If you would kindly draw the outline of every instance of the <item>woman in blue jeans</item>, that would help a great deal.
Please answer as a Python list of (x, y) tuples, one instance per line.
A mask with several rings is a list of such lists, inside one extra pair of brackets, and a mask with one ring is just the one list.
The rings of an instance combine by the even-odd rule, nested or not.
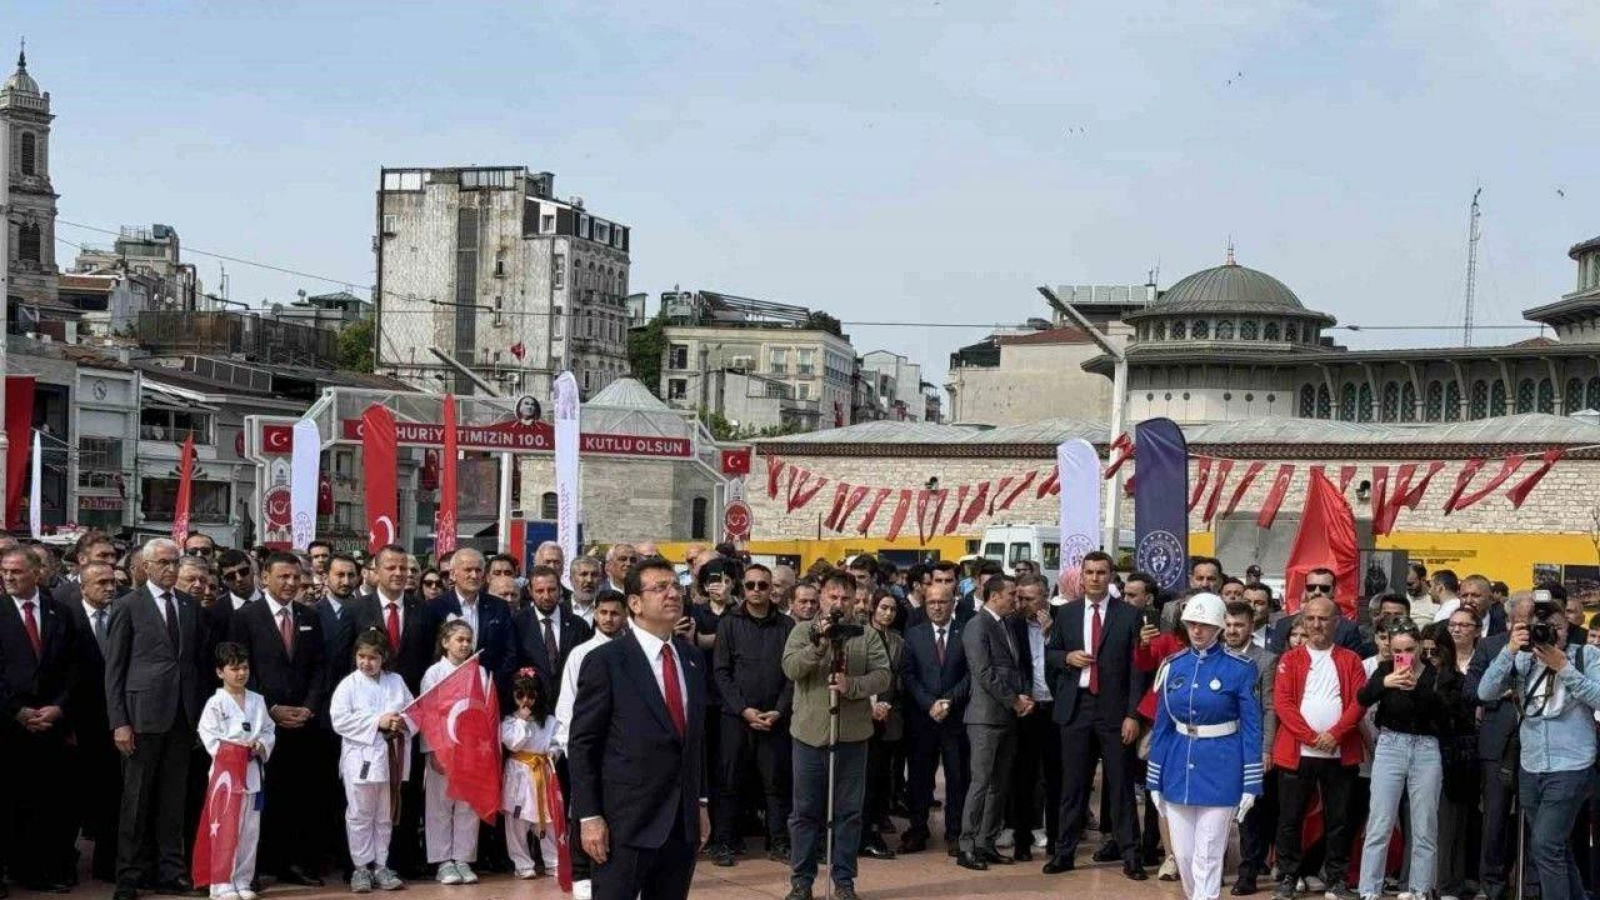
[(1435, 885), (1438, 798), (1443, 780), (1439, 741), (1442, 709), (1438, 672), (1420, 653), (1420, 635), (1415, 623), (1401, 618), (1389, 626), (1391, 658), (1380, 663), (1357, 696), (1362, 705), (1375, 708), (1375, 722), (1379, 730), (1371, 768), (1371, 805), (1365, 833), (1358, 890), (1362, 898), (1381, 898), (1387, 852), (1402, 794), (1409, 796), (1410, 828), (1409, 891), (1400, 894), (1400, 900), (1428, 900)]

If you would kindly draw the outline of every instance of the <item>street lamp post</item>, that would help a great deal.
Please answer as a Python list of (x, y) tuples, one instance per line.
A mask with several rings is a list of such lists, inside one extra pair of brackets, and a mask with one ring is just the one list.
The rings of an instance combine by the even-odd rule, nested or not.
[[(1124, 421), (1128, 366), (1124, 351), (1113, 343), (1073, 306), (1065, 303), (1049, 287), (1041, 286), (1036, 289), (1055, 309), (1085, 332), (1098, 347), (1113, 360), (1113, 391), (1111, 402), (1108, 448), (1115, 443), (1125, 430)], [(1113, 556), (1117, 555), (1119, 527), (1119, 509), (1122, 490), (1121, 472), (1106, 481), (1103, 507), (1105, 518), (1101, 548)]]

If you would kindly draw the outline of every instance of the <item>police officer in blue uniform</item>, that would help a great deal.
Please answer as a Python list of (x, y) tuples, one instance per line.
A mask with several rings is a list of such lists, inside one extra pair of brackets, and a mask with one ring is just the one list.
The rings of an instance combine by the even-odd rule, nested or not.
[(1182, 615), (1191, 647), (1167, 659), (1157, 677), (1157, 707), (1148, 763), (1147, 789), (1169, 827), (1173, 852), (1187, 897), (1191, 900), (1217, 900), (1220, 896), (1224, 858), (1231, 820), (1243, 818), (1262, 791), (1262, 723), (1255, 664), (1227, 652), (1219, 639), (1225, 622), (1225, 602), (1216, 594), (1200, 593), (1190, 598)]

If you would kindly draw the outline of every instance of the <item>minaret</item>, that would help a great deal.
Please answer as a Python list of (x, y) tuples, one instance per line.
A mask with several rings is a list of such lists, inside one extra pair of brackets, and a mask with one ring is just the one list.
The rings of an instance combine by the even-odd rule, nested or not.
[(27, 301), (56, 301), (58, 294), (58, 271), (55, 252), (55, 231), (58, 195), (53, 191), (49, 173), (51, 123), (50, 94), (43, 92), (28, 70), (24, 44), (15, 70), (0, 88), (0, 120), (6, 127), (4, 134), (10, 142), (10, 222), (8, 262), (10, 296)]

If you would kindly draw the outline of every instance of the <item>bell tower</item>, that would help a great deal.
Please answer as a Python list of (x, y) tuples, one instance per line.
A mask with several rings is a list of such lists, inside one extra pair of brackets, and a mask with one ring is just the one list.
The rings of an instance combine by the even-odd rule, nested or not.
[(6, 128), (0, 135), (10, 142), (10, 207), (8, 267), (10, 273), (9, 294), (24, 301), (54, 302), (58, 295), (55, 231), (58, 195), (53, 191), (50, 176), (50, 149), (51, 127), (50, 97), (29, 74), (24, 46), (17, 59), (17, 67), (0, 88), (0, 121)]

